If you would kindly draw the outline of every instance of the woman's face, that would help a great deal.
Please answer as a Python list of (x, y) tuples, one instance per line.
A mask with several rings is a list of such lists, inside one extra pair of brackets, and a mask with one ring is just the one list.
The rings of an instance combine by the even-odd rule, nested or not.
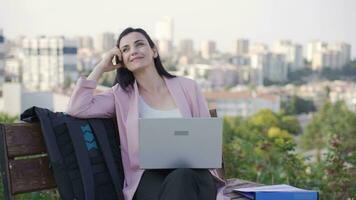
[(153, 66), (154, 68), (154, 59), (157, 55), (157, 52), (155, 48), (151, 48), (149, 44), (147, 39), (141, 33), (137, 32), (132, 32), (121, 38), (119, 49), (121, 50), (122, 56), (122, 60), (124, 64), (129, 70), (133, 72), (139, 69), (145, 68), (146, 67)]

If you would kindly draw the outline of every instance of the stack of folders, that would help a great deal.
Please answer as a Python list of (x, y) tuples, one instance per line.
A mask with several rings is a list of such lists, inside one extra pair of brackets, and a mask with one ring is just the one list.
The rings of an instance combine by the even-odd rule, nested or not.
[(317, 191), (301, 189), (288, 185), (283, 184), (281, 185), (275, 185), (263, 186), (244, 188), (234, 189), (234, 191), (239, 193), (248, 198), (254, 200), (318, 200), (318, 193)]

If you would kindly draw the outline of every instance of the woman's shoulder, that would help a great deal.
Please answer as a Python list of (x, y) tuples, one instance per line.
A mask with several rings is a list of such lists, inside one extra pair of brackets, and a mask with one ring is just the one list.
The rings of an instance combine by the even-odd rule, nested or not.
[(117, 82), (115, 85), (111, 87), (112, 92), (115, 93), (122, 95), (129, 95), (130, 91), (130, 89), (127, 90), (127, 91), (122, 88)]
[(188, 87), (195, 87), (197, 83), (196, 81), (190, 78), (182, 76), (177, 76), (174, 78), (172, 79), (175, 79), (185, 86)]

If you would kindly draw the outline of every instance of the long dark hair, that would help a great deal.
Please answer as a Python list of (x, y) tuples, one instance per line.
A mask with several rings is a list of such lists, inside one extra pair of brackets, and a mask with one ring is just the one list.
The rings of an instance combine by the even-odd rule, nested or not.
[[(121, 67), (117, 69), (116, 76), (116, 77), (114, 81), (114, 85), (118, 83), (127, 93), (130, 86), (132, 89), (135, 79), (135, 78), (132, 72), (125, 67)], [(156, 46), (153, 41), (147, 33), (143, 29), (139, 28), (135, 28), (127, 27), (119, 36), (117, 42), (117, 46), (119, 49), (121, 39), (128, 34), (133, 32), (137, 32), (140, 33), (147, 39), (150, 46), (152, 48), (156, 47)], [(163, 76), (167, 78), (172, 78), (177, 77), (167, 72), (163, 66), (159, 55), (157, 51), (157, 56), (154, 60), (154, 64), (157, 71), (160, 76)]]

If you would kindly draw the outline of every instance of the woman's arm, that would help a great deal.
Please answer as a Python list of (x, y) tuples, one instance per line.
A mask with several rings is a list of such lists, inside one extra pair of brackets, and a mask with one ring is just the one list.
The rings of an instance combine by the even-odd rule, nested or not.
[(72, 95), (70, 99), (67, 111), (70, 115), (81, 118), (104, 117), (113, 117), (115, 113), (115, 102), (113, 92), (113, 90), (107, 91), (100, 94), (94, 95), (94, 91), (97, 85), (97, 83), (101, 75), (105, 72), (111, 71), (121, 67), (121, 64), (114, 65), (112, 62), (114, 56), (118, 56), (121, 60), (121, 54), (119, 49), (116, 47), (106, 53), (103, 59), (95, 66), (93, 70), (87, 78), (83, 77), (80, 77), (76, 85)]
[(80, 77), (76, 85), (72, 95), (69, 102), (67, 109), (67, 113), (75, 117), (82, 118), (90, 118), (97, 117), (106, 118), (113, 117), (115, 112), (114, 97), (112, 89), (109, 91), (104, 92), (100, 94), (94, 95), (94, 91), (98, 83), (94, 80), (88, 80), (84, 77)]

